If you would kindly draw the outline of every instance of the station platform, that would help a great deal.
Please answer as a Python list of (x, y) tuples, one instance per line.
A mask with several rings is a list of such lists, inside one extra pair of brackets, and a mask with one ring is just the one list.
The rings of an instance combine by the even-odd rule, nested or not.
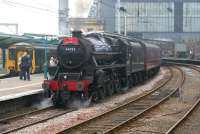
[(42, 83), (44, 79), (44, 75), (42, 74), (33, 74), (35, 75), (31, 75), (31, 81), (29, 81), (19, 80), (19, 77), (17, 77), (2, 79), (0, 81), (0, 101), (4, 101), (19, 98), (25, 96), (36, 94), (43, 92), (42, 85)]
[(5, 75), (9, 73), (4, 69), (3, 70), (0, 66), (0, 77)]

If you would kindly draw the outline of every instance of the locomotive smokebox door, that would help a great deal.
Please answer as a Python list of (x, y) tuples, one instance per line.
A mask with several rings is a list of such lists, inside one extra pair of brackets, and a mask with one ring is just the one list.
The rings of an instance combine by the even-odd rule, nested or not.
[(73, 38), (74, 37), (80, 38), (82, 35), (82, 31), (73, 31), (72, 34)]

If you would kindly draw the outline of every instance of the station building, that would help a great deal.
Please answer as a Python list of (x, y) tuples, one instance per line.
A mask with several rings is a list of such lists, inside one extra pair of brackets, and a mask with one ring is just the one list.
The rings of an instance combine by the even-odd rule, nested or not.
[[(151, 37), (155, 36), (155, 37), (159, 38), (159, 36), (163, 37), (174, 37), (175, 33), (179, 38), (183, 36), (186, 38), (189, 36), (196, 37), (198, 32), (200, 33), (200, 0), (121, 0), (121, 7), (126, 10), (121, 10), (121, 31), (123, 34), (126, 24), (127, 33), (135, 35), (138, 35), (147, 37), (151, 36)], [(104, 21), (105, 27), (104, 25), (104, 30), (110, 32), (116, 32), (118, 27), (117, 23), (116, 14), (116, 8), (117, 0), (101, 0), (99, 9), (100, 13), (100, 19)], [(124, 21), (126, 16), (126, 22)]]
[[(123, 34), (126, 27), (127, 35), (136, 37), (140, 37), (149, 39), (153, 39), (174, 41), (180, 44), (184, 44), (190, 47), (182, 47), (181, 45), (177, 45), (181, 47), (176, 50), (181, 50), (182, 48), (186, 48), (187, 53), (200, 53), (196, 51), (200, 46), (200, 0), (121, 0), (120, 21), (121, 34)], [(96, 9), (98, 14), (96, 15), (97, 19), (103, 20), (104, 25), (104, 30), (108, 32), (117, 32), (118, 23), (117, 22), (117, 11), (116, 13), (117, 7), (117, 0), (97, 0), (99, 4)]]

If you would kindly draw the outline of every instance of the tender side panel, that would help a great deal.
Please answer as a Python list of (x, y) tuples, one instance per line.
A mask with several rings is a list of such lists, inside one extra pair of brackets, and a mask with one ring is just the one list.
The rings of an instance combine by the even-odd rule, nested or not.
[(159, 47), (147, 44), (146, 46), (145, 44), (145, 70), (149, 70), (153, 68), (159, 67), (160, 65), (160, 49)]
[(132, 73), (135, 72), (143, 71), (144, 69), (144, 51), (140, 43), (138, 42), (133, 42), (129, 43), (131, 44), (131, 60), (132, 58), (131, 62), (132, 60), (130, 67), (131, 65), (132, 71), (131, 71)]

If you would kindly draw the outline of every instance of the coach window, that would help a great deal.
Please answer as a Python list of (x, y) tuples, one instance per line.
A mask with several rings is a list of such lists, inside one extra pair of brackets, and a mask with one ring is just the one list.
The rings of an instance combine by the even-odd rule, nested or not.
[(32, 59), (33, 55), (33, 49), (32, 48), (28, 48), (28, 50), (27, 50), (29, 55), (30, 55)]
[(11, 60), (15, 60), (16, 56), (16, 49), (14, 48), (10, 48), (9, 51), (9, 59)]

